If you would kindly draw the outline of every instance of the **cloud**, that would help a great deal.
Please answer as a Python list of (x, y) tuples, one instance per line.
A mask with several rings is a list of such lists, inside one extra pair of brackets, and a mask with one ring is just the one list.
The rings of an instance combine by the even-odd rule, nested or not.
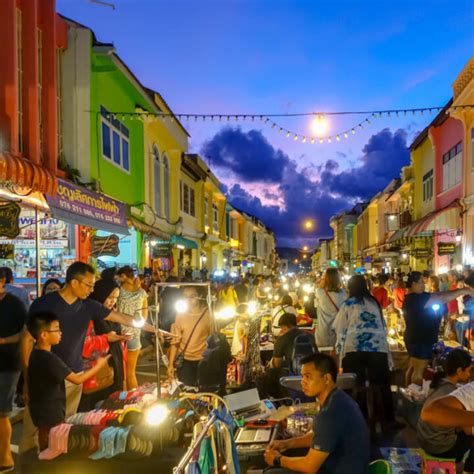
[[(308, 173), (308, 168), (298, 169), (296, 162), (281, 150), (274, 148), (259, 131), (253, 130), (246, 133), (239, 128), (225, 127), (203, 146), (202, 154), (212, 153), (212, 162), (219, 166), (215, 173), (227, 182), (227, 195), (229, 202), (237, 208), (256, 216), (274, 231), (280, 246), (299, 246), (317, 237), (330, 235), (329, 219), (340, 211), (351, 208), (358, 200), (370, 198), (386, 186), (391, 179), (399, 176), (401, 167), (409, 162), (409, 154), (406, 144), (406, 131), (398, 130), (393, 133), (388, 129), (384, 129), (370, 138), (357, 162), (358, 166), (340, 171), (339, 163), (333, 159), (329, 159), (323, 164), (314, 168), (315, 173)], [(306, 218), (313, 218), (316, 224), (315, 234), (308, 235), (301, 225)], [(234, 182), (229, 181), (229, 171), (234, 176)]]
[(373, 196), (387, 185), (390, 180), (399, 176), (401, 167), (409, 164), (410, 160), (409, 150), (407, 146), (407, 134), (405, 130), (399, 129), (393, 133), (390, 129), (386, 128), (373, 135), (363, 149), (363, 154), (359, 159), (359, 166), (337, 173), (337, 167), (331, 159), (327, 161), (321, 175), (321, 183), (328, 191), (354, 199), (367, 199)]
[(263, 135), (260, 131), (254, 130), (244, 133), (240, 127), (225, 127), (212, 138), (204, 143), (201, 152), (204, 157), (209, 157), (213, 165), (230, 171), (240, 178), (248, 182), (268, 182), (275, 183), (280, 182), (289, 160), (288, 156), (281, 151), (274, 148)]

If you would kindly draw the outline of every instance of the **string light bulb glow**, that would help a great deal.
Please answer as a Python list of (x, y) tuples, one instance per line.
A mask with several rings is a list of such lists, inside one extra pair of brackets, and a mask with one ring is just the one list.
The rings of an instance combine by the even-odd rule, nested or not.
[(315, 135), (319, 137), (325, 135), (329, 127), (327, 119), (323, 116), (321, 115), (317, 115), (319, 116), (316, 116), (311, 125), (312, 130)]

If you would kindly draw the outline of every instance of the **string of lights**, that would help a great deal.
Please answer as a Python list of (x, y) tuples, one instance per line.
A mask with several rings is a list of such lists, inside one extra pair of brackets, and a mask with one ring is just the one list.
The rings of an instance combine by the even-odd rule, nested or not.
[[(355, 111), (313, 112), (270, 114), (235, 114), (217, 113), (207, 114), (182, 113), (176, 114), (163, 112), (155, 113), (145, 111), (141, 112), (95, 112), (104, 115), (108, 118), (134, 119), (146, 122), (160, 120), (164, 122), (168, 121), (172, 122), (176, 120), (180, 121), (237, 123), (242, 122), (254, 122), (259, 121), (287, 138), (304, 143), (330, 143), (343, 139), (347, 139), (371, 124), (372, 119), (405, 117), (409, 114), (413, 116), (438, 113), (444, 109), (446, 114), (462, 109), (474, 110), (474, 105), (468, 105), (452, 106), (448, 108), (439, 106), (419, 108), (398, 109)], [(312, 134), (295, 132), (277, 123), (273, 118), (293, 118), (296, 117), (314, 117), (316, 133)], [(327, 127), (326, 116), (367, 115), (363, 120), (348, 128), (337, 133), (329, 134), (325, 133)]]

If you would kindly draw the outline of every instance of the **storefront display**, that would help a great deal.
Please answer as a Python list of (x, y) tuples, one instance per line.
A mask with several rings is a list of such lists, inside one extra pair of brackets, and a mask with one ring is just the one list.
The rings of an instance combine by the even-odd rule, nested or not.
[[(40, 232), (40, 250), (41, 278), (57, 277), (63, 278), (70, 263), (75, 260), (74, 239), (69, 238), (74, 234), (71, 230), (71, 225), (66, 223), (43, 212), (38, 213)], [(18, 220), (19, 226), (19, 234), (14, 238), (0, 237), (0, 265), (12, 268), (17, 279), (36, 279), (36, 223), (35, 210), (27, 207), (22, 207)]]

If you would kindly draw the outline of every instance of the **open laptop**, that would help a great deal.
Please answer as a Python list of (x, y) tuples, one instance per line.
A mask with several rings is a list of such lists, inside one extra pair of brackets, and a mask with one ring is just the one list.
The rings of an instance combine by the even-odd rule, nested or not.
[(268, 418), (275, 409), (272, 403), (268, 400), (261, 401), (257, 389), (253, 388), (254, 389), (247, 390), (229, 395), (224, 397), (229, 407), (231, 414), (235, 417), (243, 417), (247, 421)]
[(236, 434), (235, 439), (236, 444), (266, 444), (270, 442), (273, 432), (273, 428), (247, 428), (239, 428)]

